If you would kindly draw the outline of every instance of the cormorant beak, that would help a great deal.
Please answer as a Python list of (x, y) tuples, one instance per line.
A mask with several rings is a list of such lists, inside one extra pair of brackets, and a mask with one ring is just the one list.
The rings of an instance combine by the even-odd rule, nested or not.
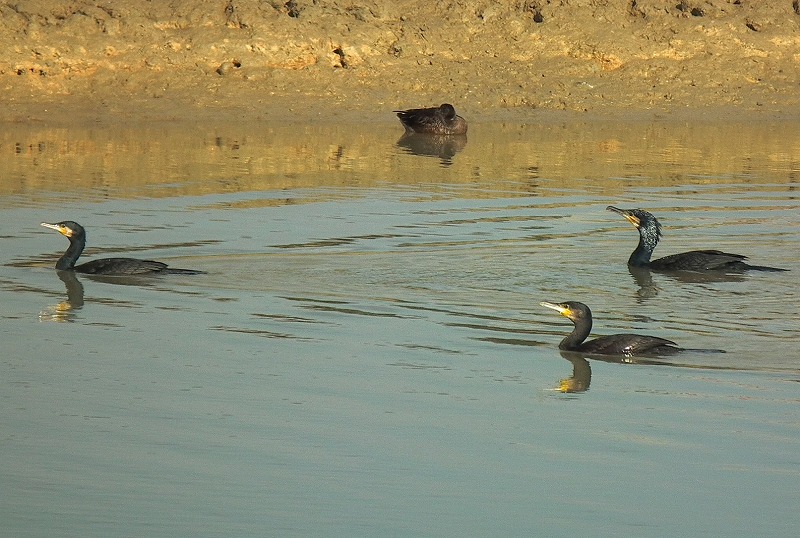
[(58, 224), (51, 224), (42, 222), (40, 225), (57, 231), (66, 237), (70, 238), (73, 234), (73, 230), (65, 226)]
[(608, 206), (606, 210), (612, 211), (621, 215), (633, 225), (639, 229), (640, 223), (640, 219), (634, 215), (628, 210), (624, 210), (613, 206)]
[(572, 311), (567, 307), (559, 304), (547, 302), (540, 302), (540, 305), (557, 311), (563, 316), (571, 319)]

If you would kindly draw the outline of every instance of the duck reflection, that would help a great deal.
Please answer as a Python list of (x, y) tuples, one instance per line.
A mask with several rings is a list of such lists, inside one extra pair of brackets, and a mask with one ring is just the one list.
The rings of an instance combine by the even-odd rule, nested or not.
[(58, 277), (64, 284), (66, 288), (66, 300), (44, 309), (39, 315), (40, 321), (66, 322), (75, 321), (76, 313), (84, 306), (84, 288), (74, 271), (68, 270), (60, 270), (56, 272)]
[(465, 147), (467, 140), (466, 135), (438, 135), (419, 133), (407, 132), (397, 141), (396, 145), (406, 152), (415, 155), (422, 156), (435, 157), (440, 159), (443, 166), (448, 166), (452, 164), (452, 158)]

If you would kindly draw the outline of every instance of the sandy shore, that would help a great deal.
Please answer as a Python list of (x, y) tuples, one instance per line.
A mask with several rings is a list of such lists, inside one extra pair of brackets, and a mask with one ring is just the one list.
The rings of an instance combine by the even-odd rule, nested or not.
[(3, 88), (0, 121), (69, 123), (125, 120), (217, 119), (316, 120), (351, 121), (389, 117), (394, 109), (453, 102), (461, 114), (471, 118), (562, 111), (580, 113), (738, 116), (751, 114), (777, 118), (795, 114), (800, 107), (800, 7), (799, 1), (761, 2), (746, 0), (606, 0), (524, 1), (458, 0), (447, 3), (395, 0), (314, 2), (307, 0), (261, 2), (254, 0), (107, 3), (25, 0), (0, 6), (0, 45), (6, 52), (0, 60), (0, 84)]

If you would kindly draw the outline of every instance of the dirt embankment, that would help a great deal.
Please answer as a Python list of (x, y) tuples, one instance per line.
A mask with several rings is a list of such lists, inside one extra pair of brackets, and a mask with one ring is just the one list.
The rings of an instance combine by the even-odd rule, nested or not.
[(459, 0), (440, 2), (401, 0), (258, 0), (98, 1), (20, 0), (0, 4), (0, 85), (2, 89), (0, 120), (22, 121), (127, 118), (238, 118), (305, 119), (362, 114), (378, 117), (396, 108), (452, 102), (468, 116), (502, 111), (559, 110), (607, 112), (654, 110), (672, 111), (714, 108), (794, 114), (800, 107), (800, 0)]

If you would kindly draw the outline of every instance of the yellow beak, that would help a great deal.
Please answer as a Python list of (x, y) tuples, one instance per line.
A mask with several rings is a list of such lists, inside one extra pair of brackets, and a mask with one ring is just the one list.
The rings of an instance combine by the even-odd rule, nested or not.
[(540, 305), (557, 311), (563, 316), (569, 318), (573, 312), (569, 308), (558, 304), (547, 302), (540, 302)]
[(68, 238), (72, 236), (73, 232), (70, 228), (60, 225), (56, 224), (44, 223), (44, 222), (40, 225), (57, 231)]

